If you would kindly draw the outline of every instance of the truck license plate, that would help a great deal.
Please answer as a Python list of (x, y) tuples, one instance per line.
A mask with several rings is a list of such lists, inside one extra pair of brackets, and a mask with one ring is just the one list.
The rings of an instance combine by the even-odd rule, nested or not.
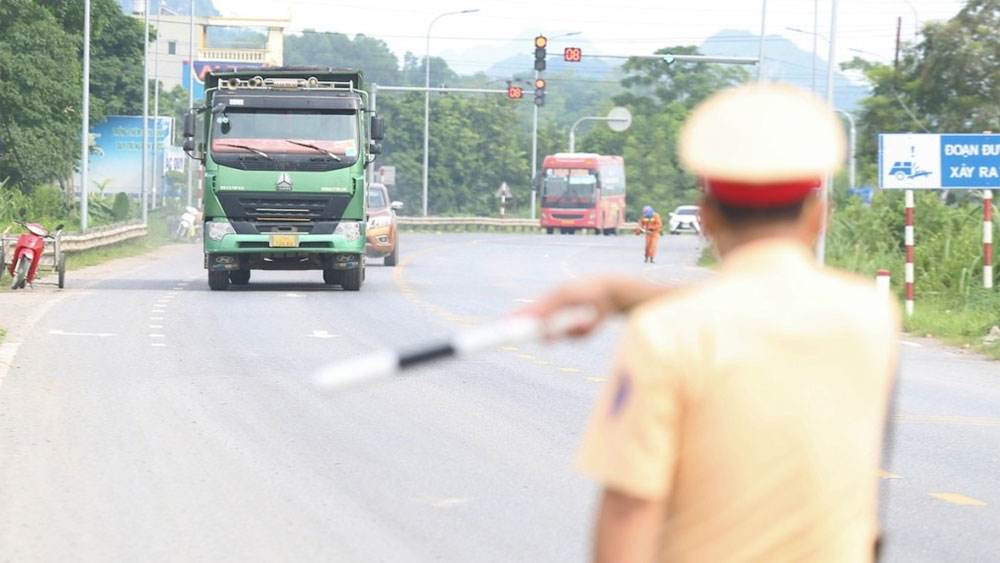
[(560, 221), (563, 224), (572, 224), (575, 222), (574, 220), (564, 219)]
[(298, 237), (295, 235), (271, 235), (270, 240), (270, 247), (298, 247)]

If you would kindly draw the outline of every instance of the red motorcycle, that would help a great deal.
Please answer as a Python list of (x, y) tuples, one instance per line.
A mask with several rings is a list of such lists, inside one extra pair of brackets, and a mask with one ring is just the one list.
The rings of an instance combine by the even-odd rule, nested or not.
[[(42, 257), (46, 238), (56, 240), (63, 228), (63, 224), (57, 225), (55, 234), (50, 234), (42, 225), (23, 221), (26, 209), (20, 208), (19, 213), (23, 220), (15, 220), (17, 224), (23, 227), (27, 232), (20, 235), (17, 240), (13, 253), (9, 271), (13, 278), (11, 289), (24, 288), (27, 283), (33, 282)], [(64, 264), (58, 264), (59, 275), (59, 287), (63, 287)], [(61, 263), (63, 257), (59, 256), (55, 260)]]

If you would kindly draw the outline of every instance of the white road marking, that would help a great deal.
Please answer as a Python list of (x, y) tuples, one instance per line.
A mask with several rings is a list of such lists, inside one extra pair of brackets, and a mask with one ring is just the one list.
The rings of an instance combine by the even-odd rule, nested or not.
[(910, 342), (903, 340), (904, 341), (900, 341), (902, 345), (911, 347), (918, 348), (922, 347), (922, 345), (918, 343), (914, 342)]
[(291, 293), (286, 293), (282, 296), (293, 298), (297, 298), (304, 297), (304, 295), (303, 294)]
[(154, 333), (150, 333), (148, 336), (152, 338), (164, 338), (165, 336), (164, 334)]
[(164, 343), (151, 343), (151, 346), (156, 347), (166, 347), (166, 344)]
[(311, 335), (306, 335), (310, 337), (321, 338), (335, 338), (340, 335), (334, 334), (330, 334), (325, 330), (314, 330)]
[(96, 333), (74, 332), (68, 332), (60, 330), (55, 329), (49, 331), (48, 334), (53, 335), (73, 336), (96, 337), (107, 337), (118, 336), (114, 333)]
[(515, 302), (528, 303), (533, 303), (537, 300), (533, 299), (517, 298), (519, 299), (514, 299)]

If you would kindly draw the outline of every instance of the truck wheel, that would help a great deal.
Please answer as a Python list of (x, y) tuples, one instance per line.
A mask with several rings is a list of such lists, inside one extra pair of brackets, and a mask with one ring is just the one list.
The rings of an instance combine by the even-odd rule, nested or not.
[(251, 270), (234, 270), (229, 272), (229, 276), (230, 282), (234, 285), (248, 285), (251, 275)]
[(66, 256), (64, 253), (60, 253), (58, 264), (58, 286), (60, 289), (64, 287), (65, 282)]
[(391, 267), (396, 266), (398, 261), (398, 255), (399, 251), (398, 246), (398, 239), (394, 245), (392, 252), (384, 258), (384, 265)]
[(358, 267), (344, 271), (342, 282), (342, 288), (347, 291), (358, 291), (361, 287), (363, 281), (364, 269), (360, 264)]
[(21, 256), (14, 270), (12, 283), (10, 287), (12, 290), (22, 288), (25, 286), (27, 276), (30, 265), (29, 261), (23, 256)]
[(554, 233), (554, 228), (552, 227), (546, 227), (546, 234), (551, 235)]
[(226, 290), (230, 284), (229, 272), (223, 270), (219, 271), (208, 271), (208, 283), (211, 290)]
[(331, 268), (323, 269), (323, 279), (326, 284), (331, 285), (339, 285), (343, 283), (343, 271), (339, 271)]

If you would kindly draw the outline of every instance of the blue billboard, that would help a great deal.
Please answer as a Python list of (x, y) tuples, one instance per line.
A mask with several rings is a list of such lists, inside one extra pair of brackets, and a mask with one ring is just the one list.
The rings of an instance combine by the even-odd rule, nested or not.
[[(141, 196), (142, 158), (142, 116), (108, 116), (106, 121), (93, 127), (90, 132), (89, 179), (89, 192), (105, 195), (123, 192), (135, 197)], [(168, 117), (157, 118), (150, 116), (148, 122), (149, 133), (148, 152), (151, 174), (149, 183), (152, 187), (152, 176), (163, 174), (165, 149), (171, 144), (173, 128), (173, 119)], [(153, 160), (153, 149), (154, 139), (158, 139), (157, 159)]]

